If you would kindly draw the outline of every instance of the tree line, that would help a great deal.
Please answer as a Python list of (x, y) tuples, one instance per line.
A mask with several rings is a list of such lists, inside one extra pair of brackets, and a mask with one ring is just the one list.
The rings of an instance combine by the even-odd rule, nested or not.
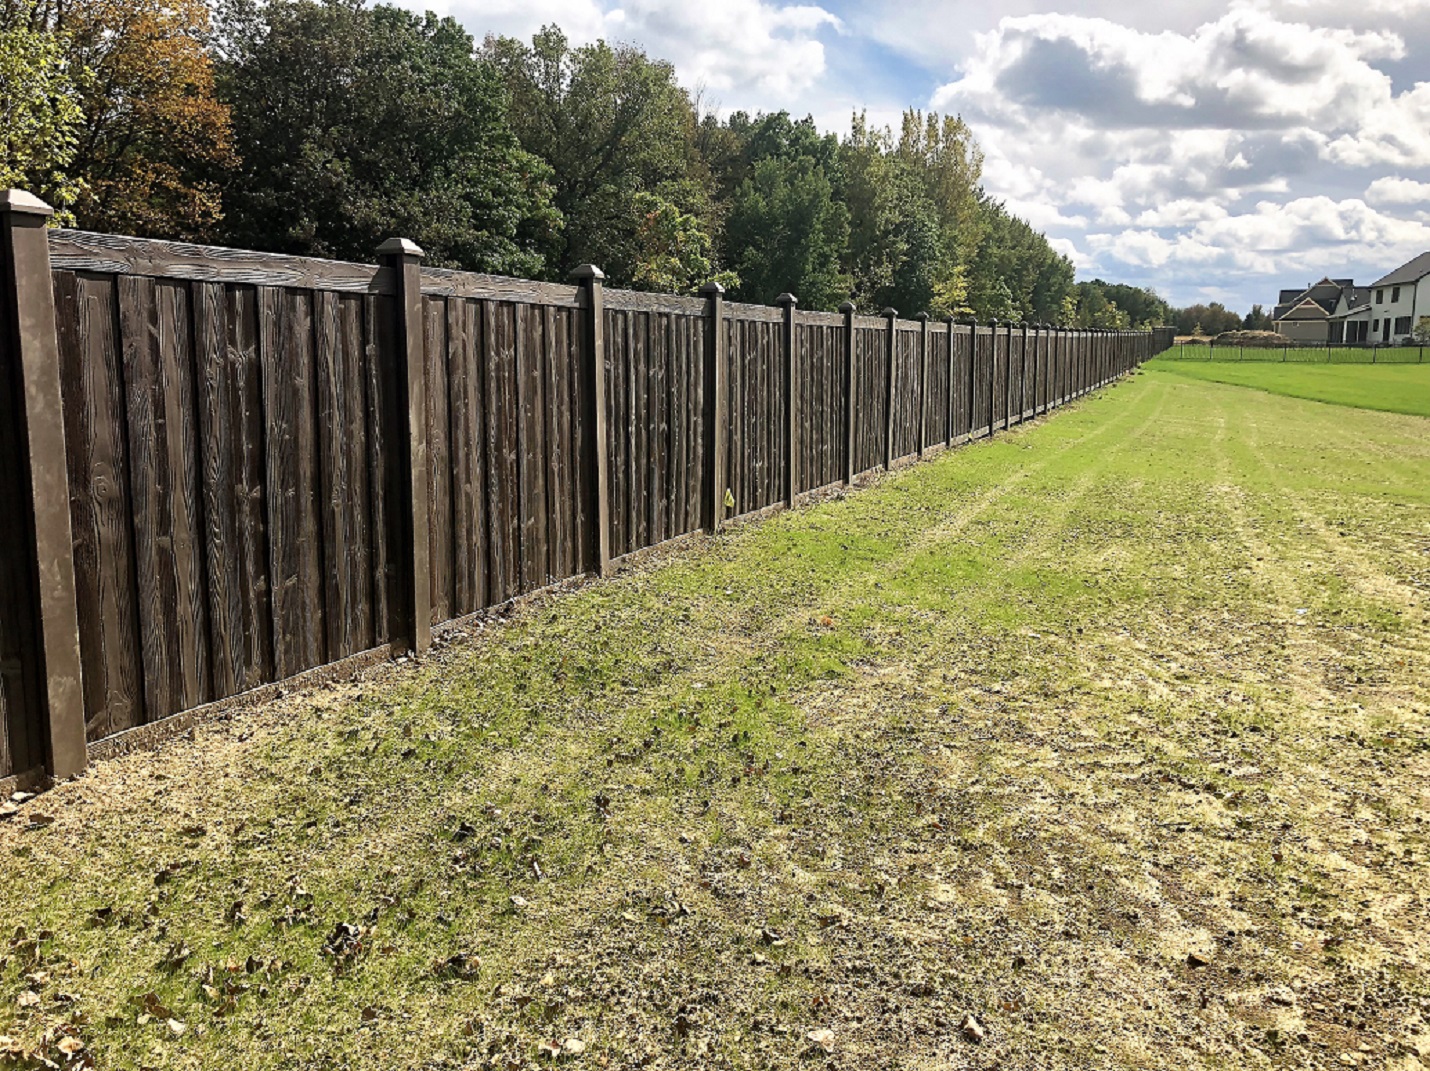
[(491, 35), (479, 43), (454, 19), (347, 0), (0, 0), (0, 114), (0, 186), (26, 187), (57, 206), (61, 222), (87, 229), (352, 260), (370, 260), (379, 242), (396, 234), (418, 242), (433, 265), (541, 279), (561, 279), (580, 263), (599, 263), (613, 285), (681, 293), (716, 278), (734, 299), (764, 303), (789, 290), (808, 308), (833, 309), (848, 299), (863, 308), (1112, 328), (1172, 322), (1173, 312), (1153, 291), (1095, 280), (1077, 283), (1071, 261), (981, 187), (982, 150), (961, 117), (908, 110), (897, 130), (875, 126), (857, 113), (842, 138), (783, 112), (723, 116), (679, 85), (672, 65), (626, 43), (573, 44), (553, 25), (526, 41)]

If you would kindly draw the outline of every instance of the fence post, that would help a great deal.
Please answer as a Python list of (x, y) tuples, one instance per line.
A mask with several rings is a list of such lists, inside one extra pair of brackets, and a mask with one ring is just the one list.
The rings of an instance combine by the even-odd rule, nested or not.
[(1027, 412), (1028, 386), (1027, 370), (1028, 366), (1028, 333), (1029, 325), (1027, 321), (1021, 321), (1020, 383), (1019, 414), (1019, 423), (1024, 420)]
[(974, 431), (976, 427), (975, 403), (977, 332), (977, 322), (976, 317), (971, 317), (968, 321), (970, 331), (968, 389), (967, 393), (968, 405), (968, 424), (967, 441), (971, 441), (974, 437)]
[(796, 407), (795, 314), (797, 307), (797, 298), (791, 293), (782, 293), (776, 299), (776, 303), (783, 311), (781, 333), (786, 391), (783, 412), (786, 441), (786, 449), (783, 496), (787, 508), (794, 508), (799, 481), (796, 477), (796, 461), (798, 457), (796, 446)]
[(610, 510), (606, 389), (607, 378), (605, 365), (603, 272), (591, 263), (576, 268), (570, 275), (585, 291), (584, 311), (587, 342), (586, 363), (586, 409), (584, 423), (587, 437), (582, 449), (594, 469), (589, 484), (589, 510), (594, 522), (592, 542), (592, 559), (598, 577), (610, 574)]
[(929, 314), (921, 311), (916, 317), (921, 326), (921, 336), (918, 439), (918, 456), (921, 460), (925, 454), (927, 439), (927, 417), (926, 413), (927, 391), (927, 383), (929, 371), (928, 360), (929, 324)]
[(12, 189), (0, 192), (0, 316), (5, 331), (0, 353), (0, 374), (16, 404), (10, 417), (17, 456), (4, 462), (19, 467), (17, 485), (26, 490), (19, 502), (5, 503), (5, 508), (17, 511), (28, 575), (27, 623), (38, 691), (34, 698), (48, 774), (57, 779), (78, 775), (88, 763), (79, 643), (68, 479), (54, 302), (46, 223), (53, 209), (27, 192)]
[(895, 385), (897, 328), (896, 324), (898, 313), (894, 308), (888, 307), (882, 310), (882, 315), (887, 318), (888, 328), (886, 344), (887, 356), (887, 376), (884, 466), (886, 472), (892, 470)]
[(955, 337), (954, 320), (952, 316), (946, 318), (946, 327), (948, 339), (947, 384), (947, 398), (946, 447), (951, 447), (954, 439), (954, 399), (955, 395), (953, 379), (955, 362), (954, 357), (954, 341)]
[(392, 606), (399, 619), (392, 625), (392, 638), (416, 654), (426, 653), (431, 641), (431, 601), (429, 547), (428, 456), (424, 346), (420, 272), (423, 250), (410, 240), (391, 237), (376, 249), (382, 263), (394, 274), (396, 290), (399, 364), (390, 382), (396, 390), (391, 412), (396, 418), (395, 437), (396, 454), (394, 500), (397, 529), (393, 558), (398, 572), (397, 595)]
[(990, 333), (990, 355), (988, 392), (988, 437), (992, 437), (994, 432), (995, 390), (996, 385), (998, 322), (994, 317), (989, 323)]
[(1031, 325), (1033, 332), (1033, 358), (1032, 365), (1033, 371), (1031, 397), (1031, 414), (1035, 419), (1038, 414), (1038, 384), (1041, 347), (1043, 341), (1041, 331), (1042, 324), (1036, 322)]
[(856, 344), (854, 319), (856, 307), (852, 301), (844, 301), (838, 309), (845, 316), (845, 377), (846, 385), (844, 415), (844, 426), (846, 451), (844, 481), (846, 487), (852, 486), (855, 473), (855, 362)]
[(712, 534), (718, 531), (723, 514), (728, 462), (724, 448), (724, 435), (727, 421), (725, 392), (726, 388), (725, 354), (726, 342), (723, 319), (724, 286), (712, 280), (701, 287), (700, 292), (707, 302), (705, 360), (703, 370), (703, 414), (705, 461), (704, 483), (706, 490), (703, 521), (706, 531)]

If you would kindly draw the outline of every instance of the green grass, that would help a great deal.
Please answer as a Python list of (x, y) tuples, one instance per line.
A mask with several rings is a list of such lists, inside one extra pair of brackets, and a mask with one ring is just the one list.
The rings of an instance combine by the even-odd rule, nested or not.
[(1187, 363), (1159, 358), (1148, 367), (1187, 378), (1244, 386), (1283, 395), (1345, 406), (1430, 417), (1430, 365), (1280, 365), (1226, 361)]
[[(64, 1046), (106, 1068), (657, 1068), (1240, 1067), (1387, 1066), (1430, 1044), (1430, 903), (1430, 628), (1430, 421), (1322, 405), (1152, 369), (1042, 421), (896, 474), (867, 489), (697, 542), (679, 554), (454, 634), (421, 665), (388, 666), (202, 727), (157, 751), (104, 762), (0, 823), (0, 1054), (66, 1063)], [(976, 1047), (959, 1030), (970, 1013), (988, 1030)]]
[(1179, 343), (1164, 353), (1164, 360), (1217, 361), (1245, 363), (1380, 364), (1424, 364), (1427, 358), (1427, 347), (1415, 345), (1399, 346), (1306, 346), (1262, 347), (1229, 345), (1214, 347), (1205, 343)]

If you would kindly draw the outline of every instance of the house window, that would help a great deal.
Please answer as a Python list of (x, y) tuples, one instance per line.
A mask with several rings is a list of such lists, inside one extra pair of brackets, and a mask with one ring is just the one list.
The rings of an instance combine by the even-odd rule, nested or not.
[(1380, 326), (1380, 321), (1377, 319), (1372, 321), (1371, 327), (1372, 331), (1378, 331)]
[(1384, 290), (1379, 288), (1376, 292), (1376, 304), (1380, 304), (1384, 303)]
[(1411, 316), (1397, 317), (1394, 323), (1393, 333), (1396, 335), (1405, 335), (1410, 333), (1411, 327)]
[(1400, 294), (1401, 288), (1398, 286), (1394, 286), (1392, 292), (1392, 303), (1398, 302), (1400, 299)]

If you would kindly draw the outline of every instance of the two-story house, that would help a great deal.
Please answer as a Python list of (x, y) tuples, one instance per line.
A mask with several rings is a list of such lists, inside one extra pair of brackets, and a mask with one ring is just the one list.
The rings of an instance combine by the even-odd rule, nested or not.
[(1369, 342), (1373, 291), (1368, 288), (1351, 286), (1343, 289), (1338, 302), (1329, 319), (1329, 341), (1333, 344), (1356, 344)]
[(1407, 341), (1420, 317), (1430, 316), (1430, 252), (1425, 252), (1370, 285), (1370, 340), (1385, 343), (1399, 343)]
[(1355, 289), (1352, 280), (1323, 278), (1321, 281), (1301, 290), (1282, 290), (1272, 315), (1275, 331), (1296, 342), (1324, 343), (1331, 340), (1330, 322), (1346, 289)]

